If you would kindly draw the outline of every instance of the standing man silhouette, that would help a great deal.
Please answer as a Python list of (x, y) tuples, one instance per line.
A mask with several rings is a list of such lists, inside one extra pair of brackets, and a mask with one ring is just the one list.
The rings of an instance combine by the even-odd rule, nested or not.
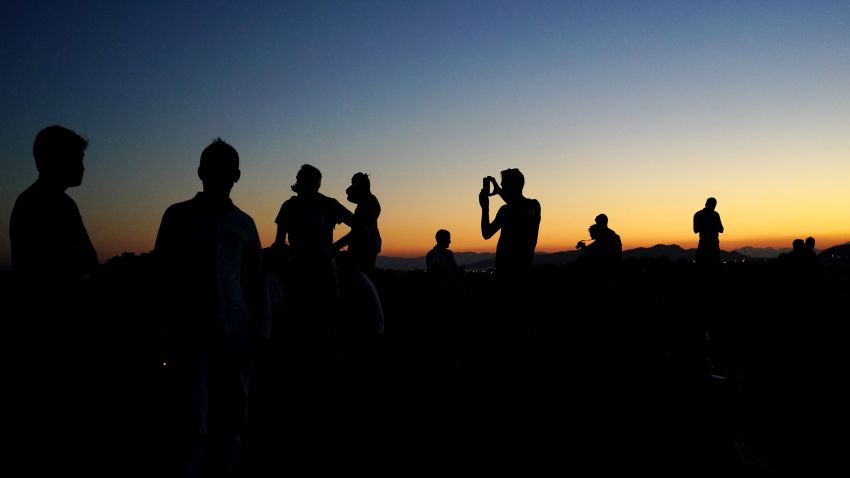
[[(61, 462), (64, 469), (83, 468), (98, 460), (89, 454), (92, 443), (82, 446), (78, 434), (84, 429), (92, 431), (99, 422), (101, 410), (95, 409), (98, 378), (88, 372), (100, 337), (91, 316), (83, 305), (84, 279), (98, 267), (98, 260), (77, 206), (65, 190), (81, 185), (84, 174), (83, 161), (88, 141), (66, 127), (55, 125), (40, 130), (33, 142), (33, 154), (38, 174), (36, 181), (19, 195), (12, 210), (9, 227), (12, 265), (17, 288), (12, 295), (18, 317), (4, 317), (8, 328), (10, 365), (7, 381), (17, 391), (7, 397), (13, 401), (6, 409), (15, 412), (10, 416), (11, 434), (25, 449), (22, 458), (31, 474), (42, 474), (37, 471)], [(30, 450), (38, 453), (34, 458), (26, 455)], [(55, 458), (45, 462), (44, 456)]]
[(719, 234), (725, 232), (719, 215), (715, 210), (717, 203), (716, 198), (710, 197), (705, 204), (705, 208), (695, 213), (693, 219), (693, 227), (694, 233), (699, 234), (699, 240), (696, 257), (698, 263), (706, 267), (712, 267), (719, 264)]
[(337, 328), (335, 312), (338, 295), (338, 286), (336, 268), (334, 261), (333, 232), (336, 225), (343, 223), (353, 228), (355, 224), (354, 215), (336, 200), (320, 193), (322, 178), (320, 170), (310, 164), (303, 164), (296, 176), (296, 183), (290, 187), (296, 194), (283, 203), (276, 218), (277, 232), (273, 247), (289, 259), (289, 267), (284, 281), (290, 290), (292, 317), (287, 322), (291, 328), (287, 340), (293, 340), (292, 347), (301, 349), (303, 353), (326, 359), (332, 354)]
[[(520, 364), (531, 357), (532, 343), (536, 328), (531, 275), (541, 216), (541, 207), (538, 200), (523, 197), (524, 175), (517, 169), (507, 169), (501, 172), (501, 186), (491, 177), (484, 178), (484, 186), (478, 195), (481, 208), (481, 232), (485, 240), (491, 238), (497, 231), (501, 231), (496, 250), (495, 265), (497, 284), (497, 302), (488, 306), (494, 307), (492, 325), (495, 339), (482, 354), (486, 359), (485, 383), (498, 384), (501, 376), (506, 382), (518, 384), (522, 376)], [(493, 221), (489, 221), (489, 195), (499, 194), (505, 203), (498, 211)], [(488, 191), (490, 184), (494, 191)]]
[[(501, 186), (491, 177), (484, 178), (485, 186), (493, 185), (493, 192), (488, 191), (489, 187), (482, 188), (479, 194), (479, 203), (482, 209), (481, 220), (481, 231), (484, 239), (489, 239), (497, 232), (502, 230), (497, 245), (495, 264), (497, 275), (504, 277), (517, 277), (528, 273), (532, 268), (541, 217), (541, 206), (537, 200), (524, 197), (522, 193), (524, 185), (524, 177), (520, 170), (514, 168), (501, 171)], [(498, 211), (493, 221), (489, 221), (489, 196), (499, 194), (506, 203)]]
[(246, 418), (246, 407), (256, 348), (269, 335), (270, 317), (267, 283), (264, 270), (261, 243), (253, 219), (234, 205), (230, 198), (231, 189), (241, 176), (238, 153), (232, 146), (218, 138), (202, 151), (198, 173), (204, 188), (190, 200), (172, 205), (164, 213), (156, 241), (154, 253), (160, 264), (176, 339), (173, 363), (175, 371), (179, 374), (187, 428), (181, 430), (185, 448), (180, 460), (181, 473), (190, 476), (230, 476), (233, 472)]

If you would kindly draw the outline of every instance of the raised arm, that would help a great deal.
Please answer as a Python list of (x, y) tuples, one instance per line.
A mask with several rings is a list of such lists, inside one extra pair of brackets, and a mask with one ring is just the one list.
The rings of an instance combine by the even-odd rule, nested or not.
[(484, 239), (490, 239), (501, 227), (501, 220), (499, 215), (497, 214), (492, 224), (489, 219), (489, 196), (486, 190), (482, 189), (479, 194), (479, 203), (482, 209), (481, 218), (481, 232)]

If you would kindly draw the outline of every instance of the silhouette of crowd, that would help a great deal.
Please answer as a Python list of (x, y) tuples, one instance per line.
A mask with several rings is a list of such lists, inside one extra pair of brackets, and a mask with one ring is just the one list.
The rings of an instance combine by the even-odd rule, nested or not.
[[(277, 231), (273, 244), (264, 250), (254, 220), (229, 199), (241, 176), (238, 151), (219, 137), (201, 151), (197, 172), (203, 190), (164, 211), (158, 233), (143, 276), (156, 279), (135, 286), (151, 294), (129, 317), (155, 323), (152, 352), (131, 346), (140, 334), (129, 327), (105, 342), (113, 312), (88, 300), (94, 293), (109, 296), (114, 307), (128, 307), (107, 278), (117, 276), (123, 257), (110, 272), (100, 264), (76, 204), (65, 190), (82, 185), (87, 140), (67, 128), (53, 125), (39, 132), (32, 147), (39, 178), (17, 198), (10, 221), (16, 324), (22, 363), (13, 379), (20, 384), (21, 441), (64, 460), (67, 469), (91, 469), (94, 451), (73, 437), (87, 427), (100, 433), (100, 450), (117, 450), (128, 432), (104, 413), (130, 417), (145, 365), (129, 366), (133, 353), (158, 364), (155, 381), (164, 393), (156, 398), (166, 420), (136, 418), (137, 436), (126, 442), (145, 451), (134, 466), (128, 450), (114, 451), (118, 466), (160, 476), (265, 475), (287, 461), (348, 451), (355, 455), (371, 449), (355, 431), (370, 428), (378, 434), (402, 433), (392, 427), (432, 430), (447, 426), (446, 443), (462, 443), (465, 433), (490, 445), (505, 433), (524, 434), (548, 422), (574, 425), (588, 462), (608, 452), (636, 460), (637, 466), (665, 463), (671, 475), (715, 457), (708, 469), (768, 473), (769, 466), (747, 447), (746, 426), (740, 424), (742, 379), (721, 350), (718, 337), (747, 336), (754, 348), (782, 363), (779, 346), (763, 344), (759, 328), (717, 318), (754, 306), (727, 293), (750, 279), (781, 302), (771, 305), (771, 313), (782, 318), (821, 313), (847, 296), (812, 287), (833, 280), (816, 257), (814, 238), (798, 239), (775, 263), (779, 276), (740, 266), (735, 277), (722, 275), (719, 235), (725, 231), (712, 196), (693, 217), (693, 232), (699, 236), (695, 265), (623, 260), (623, 242), (602, 213), (588, 229), (590, 239), (576, 243), (583, 257), (563, 269), (533, 267), (542, 212), (539, 201), (524, 196), (525, 177), (519, 169), (504, 169), (499, 180), (485, 176), (479, 195), (481, 235), (486, 241), (498, 233), (494, 275), (468, 273), (456, 262), (449, 230), (436, 230), (434, 247), (425, 256), (425, 273), (400, 276), (375, 268), (383, 244), (378, 224), (381, 208), (367, 173), (356, 172), (345, 192), (355, 211), (321, 193), (322, 173), (310, 164), (302, 165), (275, 219)], [(805, 340), (804, 350), (788, 365), (799, 373), (821, 374), (833, 349), (818, 349), (819, 335), (794, 333), (802, 325), (787, 322), (764, 325), (781, 341)], [(665, 450), (654, 449), (634, 430), (660, 426)], [(588, 407), (593, 420), (570, 422), (562, 403)], [(804, 385), (781, 382), (792, 393), (832, 390), (831, 385), (806, 381)], [(107, 374), (81, 366), (102, 361), (104, 352), (118, 357)], [(408, 317), (396, 324), (397, 343), (384, 337), (386, 317)], [(756, 353), (738, 345), (739, 360), (752, 368)], [(806, 421), (794, 422), (794, 432), (822, 431)], [(771, 286), (793, 283), (795, 295), (782, 296)], [(623, 435), (597, 437), (601, 426), (615, 426)], [(764, 414), (752, 413), (760, 423), (746, 425), (772, 430)], [(281, 434), (287, 435), (285, 460), (274, 443)], [(490, 198), (498, 195), (503, 202), (491, 221)], [(343, 223), (351, 230), (334, 243), (334, 229)], [(811, 463), (788, 462), (788, 469), (810, 471)], [(821, 460), (832, 460), (834, 453), (806, 450)], [(445, 390), (461, 391), (463, 396), (446, 403)], [(684, 425), (669, 409), (694, 419)], [(330, 448), (335, 432), (345, 444)], [(62, 450), (43, 438), (53, 433)], [(653, 423), (646, 410), (665, 416)], [(412, 403), (426, 405), (427, 410), (409, 410)], [(115, 397), (107, 405), (98, 396)], [(599, 469), (617, 469), (611, 462)]]

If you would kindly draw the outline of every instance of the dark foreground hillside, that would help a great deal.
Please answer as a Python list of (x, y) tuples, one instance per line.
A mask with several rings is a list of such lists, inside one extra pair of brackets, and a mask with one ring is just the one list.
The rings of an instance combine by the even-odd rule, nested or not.
[[(378, 271), (376, 279), (387, 326), (383, 336), (340, 332), (335, 349), (326, 358), (303, 352), (300, 337), (291, 335), (284, 301), (257, 365), (248, 426), (239, 463), (243, 475), (276, 476), (296, 472), (383, 470), (390, 473), (519, 470), (526, 474), (538, 469), (561, 473), (647, 472), (680, 476), (740, 473), (757, 476), (846, 475), (849, 445), (847, 437), (848, 372), (848, 269), (798, 269), (779, 262), (724, 264), (710, 281), (691, 262), (660, 259), (627, 259), (619, 269), (605, 275), (581, 263), (539, 267), (520, 285), (504, 286), (492, 273), (472, 273), (437, 280), (421, 272)], [(155, 295), (157, 279), (147, 257), (129, 256), (112, 262), (90, 283), (86, 317), (66, 318), (80, 324), (74, 337), (87, 360), (79, 365), (78, 392), (90, 403), (78, 436), (87, 442), (77, 461), (125, 475), (165, 476), (176, 445), (173, 431), (183, 417), (176, 416), (167, 337), (160, 320), (164, 308)], [(23, 356), (37, 329), (23, 321), (11, 322), (19, 339), (7, 347), (12, 356)], [(11, 320), (26, 315), (12, 309), (15, 291), (7, 274), (2, 285)], [(22, 448), (34, 443), (43, 452), (49, 430), (28, 430)], [(78, 444), (53, 442), (48, 446), (79, 450)], [(67, 396), (59, 389), (50, 399), (59, 403)], [(340, 308), (341, 316), (350, 320), (357, 312)]]

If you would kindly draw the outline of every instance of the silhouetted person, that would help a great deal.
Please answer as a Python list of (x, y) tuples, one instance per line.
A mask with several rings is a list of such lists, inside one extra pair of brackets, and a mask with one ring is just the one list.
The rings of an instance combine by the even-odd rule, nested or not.
[(7, 394), (10, 425), (9, 436), (15, 436), (14, 443), (38, 454), (34, 457), (22, 456), (30, 474), (41, 474), (34, 470), (61, 462), (66, 469), (78, 468), (80, 463), (91, 463), (98, 459), (79, 443), (77, 435), (85, 429), (93, 430), (95, 414), (102, 411), (90, 409), (96, 394), (90, 371), (98, 331), (91, 316), (83, 306), (84, 278), (98, 267), (98, 260), (75, 201), (65, 193), (67, 189), (81, 185), (84, 174), (83, 161), (88, 142), (78, 134), (57, 124), (41, 130), (35, 138), (32, 150), (39, 178), (17, 197), (9, 224), (12, 265), (18, 288), (12, 296), (16, 303), (17, 317), (9, 313), (9, 304), (4, 304), (7, 313), (4, 317), (7, 328), (9, 367), (6, 382), (13, 385), (14, 392)]
[(305, 352), (323, 354), (330, 352), (335, 332), (334, 314), (338, 291), (336, 272), (334, 263), (333, 230), (337, 224), (344, 223), (352, 228), (355, 223), (354, 215), (336, 200), (319, 193), (322, 177), (320, 171), (313, 166), (305, 164), (301, 167), (291, 188), (296, 194), (282, 204), (276, 219), (277, 233), (273, 247), (284, 252), (289, 258), (288, 277), (284, 280), (289, 289), (294, 315), (286, 321), (292, 326), (296, 346), (303, 347)]
[(717, 203), (715, 198), (711, 197), (707, 199), (704, 209), (694, 213), (693, 222), (693, 232), (699, 234), (699, 241), (696, 256), (697, 262), (705, 266), (710, 267), (719, 264), (719, 254), (720, 250), (719, 241), (719, 234), (725, 232), (719, 215), (715, 210)]
[[(536, 304), (532, 299), (532, 270), (541, 216), (541, 207), (538, 201), (523, 196), (524, 176), (518, 169), (507, 169), (501, 172), (501, 185), (492, 177), (484, 177), (484, 184), (479, 194), (479, 203), (481, 207), (481, 232), (485, 239), (491, 238), (497, 231), (501, 231), (496, 250), (495, 267), (497, 283), (495, 301), (492, 305), (493, 313), (486, 326), (493, 331), (493, 339), (488, 339), (482, 354), (484, 368), (482, 377), (485, 387), (503, 383), (510, 383), (517, 387), (522, 379), (521, 365), (532, 356), (531, 349), (534, 335), (536, 314), (533, 308)], [(489, 195), (499, 194), (505, 203), (498, 211), (493, 221), (489, 221)], [(488, 191), (490, 184), (494, 191)]]
[(579, 241), (576, 247), (578, 249), (584, 249), (589, 258), (607, 263), (614, 263), (622, 259), (622, 245), (620, 236), (608, 227), (608, 217), (604, 214), (599, 214), (595, 219), (595, 224), (588, 229), (590, 235), (594, 242), (589, 245), (585, 245), (584, 241)]
[(597, 264), (603, 264), (610, 265), (615, 263), (622, 258), (622, 249), (619, 237), (615, 234), (608, 233), (603, 227), (598, 224), (594, 224), (589, 227), (588, 231), (593, 242), (587, 245), (583, 240), (577, 243), (576, 248), (584, 250), (587, 258)]
[(98, 265), (97, 255), (88, 235), (75, 201), (65, 193), (66, 188), (80, 186), (84, 173), (83, 159), (89, 142), (73, 131), (57, 125), (48, 127), (38, 132), (33, 147), (33, 154), (39, 175), (37, 180), (18, 197), (11, 214), (10, 230), (12, 265), (16, 275), (45, 287), (59, 286), (63, 288), (79, 282), (84, 275), (92, 272)]
[[(524, 197), (522, 193), (524, 185), (524, 175), (517, 169), (507, 169), (501, 172), (501, 186), (491, 177), (484, 178), (485, 187), (479, 192), (479, 203), (482, 209), (481, 222), (481, 231), (484, 239), (488, 239), (501, 229), (501, 233), (497, 246), (495, 264), (497, 274), (501, 276), (516, 276), (525, 274), (532, 268), (541, 217), (541, 206), (537, 200)], [(498, 211), (493, 221), (489, 221), (489, 196), (499, 194), (506, 203)], [(493, 192), (487, 190), (490, 183), (493, 187)]]
[(179, 375), (187, 429), (181, 430), (186, 448), (179, 465), (188, 476), (227, 476), (232, 474), (246, 418), (246, 406), (256, 349), (269, 334), (270, 325), (268, 293), (260, 241), (255, 224), (251, 217), (234, 205), (229, 196), (232, 188), (240, 177), (238, 152), (219, 137), (203, 150), (197, 172), (204, 188), (190, 200), (172, 205), (164, 213), (157, 237), (154, 254), (161, 265), (162, 279), (165, 284), (174, 335), (173, 367)]
[(426, 254), (426, 272), (440, 276), (448, 276), (457, 273), (457, 266), (453, 252), (449, 248), (451, 241), (451, 236), (449, 231), (441, 229), (437, 231), (435, 236), (436, 242), (435, 246)]
[(375, 195), (371, 193), (369, 175), (358, 171), (351, 179), (351, 184), (346, 190), (348, 200), (357, 205), (354, 212), (354, 223), (350, 232), (338, 240), (334, 245), (337, 250), (348, 245), (348, 251), (351, 256), (352, 265), (355, 269), (359, 270), (371, 278), (374, 272), (376, 257), (380, 253), (382, 242), (378, 226), (378, 218), (381, 212), (381, 207)]
[(815, 238), (810, 236), (806, 238), (804, 243), (806, 256), (808, 260), (813, 262), (816, 261), (817, 254), (815, 251)]

